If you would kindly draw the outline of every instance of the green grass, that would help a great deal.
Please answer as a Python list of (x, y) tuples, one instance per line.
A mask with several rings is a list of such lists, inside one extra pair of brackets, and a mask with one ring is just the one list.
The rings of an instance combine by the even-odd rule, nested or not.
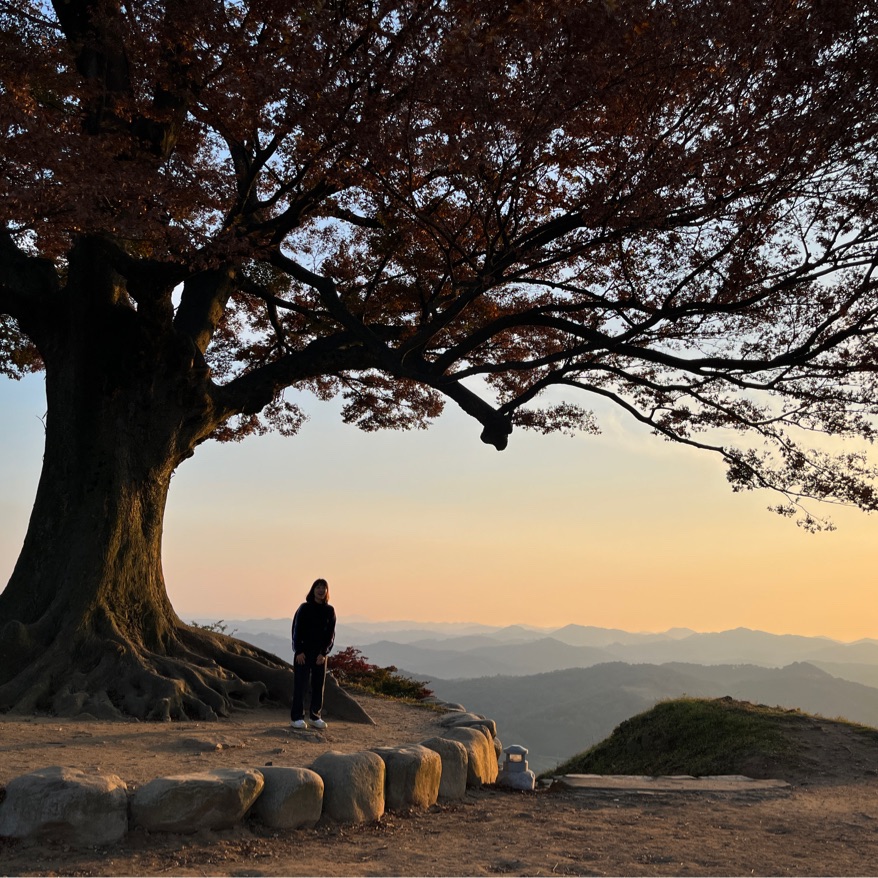
[(778, 759), (791, 755), (788, 739), (782, 730), (783, 720), (798, 712), (724, 699), (680, 698), (659, 703), (655, 707), (620, 724), (608, 738), (586, 751), (571, 758), (542, 776), (567, 774), (690, 775), (699, 776), (741, 773), (740, 767), (750, 758), (763, 757)]

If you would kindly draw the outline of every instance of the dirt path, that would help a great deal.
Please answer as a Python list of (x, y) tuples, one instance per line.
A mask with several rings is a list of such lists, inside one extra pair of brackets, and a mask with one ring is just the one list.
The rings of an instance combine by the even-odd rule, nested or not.
[[(835, 724), (816, 721), (801, 729), (807, 749), (798, 769), (786, 773), (790, 788), (757, 793), (610, 793), (598, 791), (543, 791), (524, 793), (491, 788), (471, 793), (463, 803), (436, 807), (425, 813), (389, 814), (376, 824), (277, 833), (251, 823), (226, 832), (189, 836), (130, 833), (121, 844), (101, 850), (73, 850), (53, 845), (0, 841), (0, 875), (478, 875), (878, 875), (878, 744)], [(132, 786), (160, 775), (223, 766), (306, 765), (327, 748), (345, 751), (420, 740), (436, 732), (436, 714), (372, 699), (363, 702), (379, 724), (373, 727), (333, 723), (326, 733), (289, 733), (284, 711), (261, 711), (213, 724), (74, 723), (0, 717), (0, 784), (30, 769), (56, 764), (117, 773)]]

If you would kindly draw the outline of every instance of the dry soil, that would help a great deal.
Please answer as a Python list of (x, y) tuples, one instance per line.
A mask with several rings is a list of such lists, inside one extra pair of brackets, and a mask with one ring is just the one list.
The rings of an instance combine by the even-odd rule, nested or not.
[[(376, 824), (320, 827), (279, 833), (249, 822), (233, 830), (185, 836), (132, 832), (118, 845), (96, 849), (75, 849), (49, 843), (0, 840), (0, 875), (351, 875), (878, 875), (878, 746), (844, 726), (816, 719), (800, 731), (806, 759), (782, 778), (791, 784), (786, 789), (755, 793), (561, 791), (557, 788), (519, 793), (492, 786), (468, 793), (465, 801), (420, 812), (386, 815)], [(214, 723), (73, 722), (47, 718), (0, 716), (0, 785), (25, 772), (54, 764), (118, 774), (131, 788), (158, 776), (219, 767), (308, 764), (325, 749), (352, 751), (421, 740), (438, 732), (437, 713), (366, 697), (361, 700), (378, 723), (373, 727), (334, 721), (325, 732), (289, 730), (286, 710), (248, 712)], [(777, 766), (753, 764), (751, 776), (777, 776)]]

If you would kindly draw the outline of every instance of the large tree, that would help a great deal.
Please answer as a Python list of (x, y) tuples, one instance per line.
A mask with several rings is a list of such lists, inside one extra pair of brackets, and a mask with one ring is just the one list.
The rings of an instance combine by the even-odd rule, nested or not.
[[(99, 697), (136, 716), (212, 716), (287, 686), (286, 665), (244, 644), (183, 625), (167, 600), (161, 565), (162, 520), (172, 472), (206, 439), (231, 440), (272, 428), (292, 435), (304, 416), (283, 394), (289, 388), (345, 397), (344, 419), (365, 429), (423, 427), (450, 399), (480, 424), (482, 441), (503, 450), (515, 425), (544, 431), (597, 429), (583, 400), (608, 399), (664, 437), (722, 456), (734, 489), (769, 488), (782, 494), (777, 510), (793, 516), (807, 498), (877, 508), (873, 474), (863, 450), (874, 437), (878, 250), (878, 14), (870, 0), (323, 0), (1, 0), (0, 354), (6, 375), (45, 369), (47, 410), (44, 467), (21, 556), (0, 599), (0, 709), (57, 708)], [(801, 519), (811, 529), (822, 523), (806, 511)]]

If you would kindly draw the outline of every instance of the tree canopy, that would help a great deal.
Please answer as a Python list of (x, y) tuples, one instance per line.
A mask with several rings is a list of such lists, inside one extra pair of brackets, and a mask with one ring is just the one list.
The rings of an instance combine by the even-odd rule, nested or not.
[[(283, 396), (288, 387), (344, 397), (344, 419), (364, 429), (425, 427), (449, 399), (480, 423), (482, 441), (502, 450), (515, 427), (544, 431), (597, 431), (588, 399), (608, 400), (663, 437), (721, 455), (733, 489), (770, 488), (782, 494), (776, 509), (817, 530), (826, 522), (800, 506), (808, 498), (876, 509), (875, 470), (864, 452), (875, 436), (878, 223), (878, 13), (866, 0), (532, 0), (325, 0), (4, 0), (0, 5), (0, 169), (0, 368), (11, 377), (45, 366), (49, 404), (45, 471), (22, 558), (4, 597), (23, 628), (10, 642), (47, 643), (55, 598), (23, 599), (52, 565), (33, 560), (38, 540), (71, 549), (73, 500), (138, 492), (137, 513), (150, 506), (151, 585), (132, 575), (131, 595), (164, 591), (157, 548), (169, 474), (205, 439), (234, 440), (269, 429), (295, 434), (305, 414)], [(121, 560), (95, 580), (117, 582), (137, 554), (121, 536), (104, 538)], [(122, 433), (152, 453), (137, 466), (119, 459)], [(64, 449), (52, 429), (79, 437)], [(85, 460), (97, 448), (106, 470)], [(54, 512), (63, 482), (67, 506)]]

